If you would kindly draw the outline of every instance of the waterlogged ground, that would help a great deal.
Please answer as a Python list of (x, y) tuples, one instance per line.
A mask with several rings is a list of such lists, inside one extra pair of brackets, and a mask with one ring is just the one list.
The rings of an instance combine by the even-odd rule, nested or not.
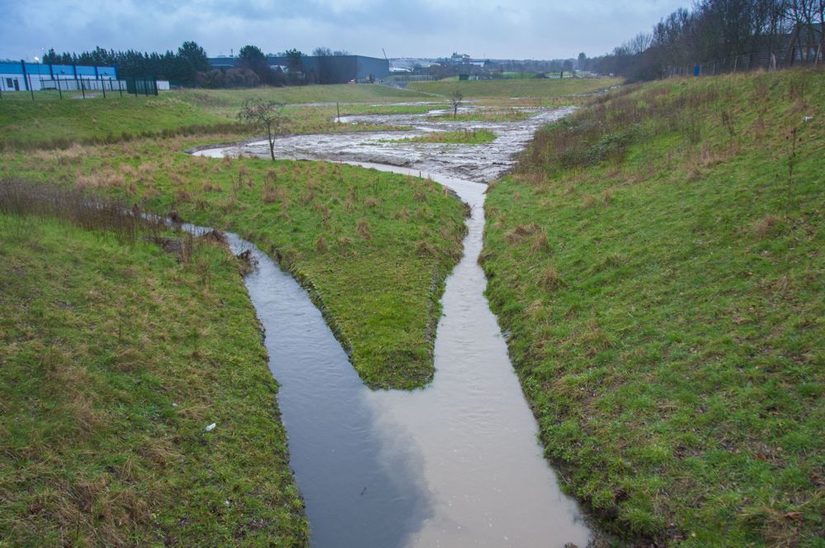
[[(448, 175), (478, 182), (489, 182), (499, 177), (514, 165), (515, 155), (525, 147), (538, 128), (572, 112), (572, 108), (548, 110), (524, 110), (534, 115), (527, 119), (519, 121), (453, 121), (441, 118), (447, 111), (435, 110), (426, 114), (410, 115), (365, 115), (342, 117), (341, 124), (368, 124), (411, 127), (411, 131), (367, 132), (332, 134), (295, 135), (277, 139), (275, 146), (276, 157), (290, 159), (319, 159), (350, 162), (363, 162), (409, 168), (427, 173)], [(409, 138), (437, 131), (477, 130), (490, 130), (498, 137), (491, 144), (475, 145), (407, 142)], [(217, 156), (246, 154), (267, 157), (269, 153), (267, 141), (257, 141), (249, 143), (199, 152), (204, 155)], [(462, 109), (459, 113), (468, 113), (471, 109)]]
[[(478, 263), (484, 227), (484, 183), (506, 171), (537, 127), (570, 111), (540, 111), (530, 120), (518, 122), (435, 122), (431, 116), (359, 116), (357, 121), (411, 125), (413, 132), (294, 136), (278, 140), (275, 153), (282, 157), (342, 161), (431, 178), (456, 192), (471, 208), (463, 258), (447, 281), (435, 344), (435, 379), (428, 388), (412, 392), (368, 390), (360, 381), (322, 318), (303, 291), (259, 252), (262, 268), (248, 279), (249, 291), (265, 328), (273, 373), (281, 384), (279, 401), (290, 442), (291, 463), (305, 501), (315, 546), (543, 546), (586, 545), (592, 536), (575, 502), (561, 493), (554, 473), (547, 464), (537, 441), (537, 427), (508, 358), (506, 343), (484, 296), (486, 279)], [(498, 138), (488, 145), (451, 145), (400, 142), (396, 140), (431, 131), (482, 128), (493, 130)], [(269, 155), (266, 142), (201, 151), (205, 156), (248, 154)]]

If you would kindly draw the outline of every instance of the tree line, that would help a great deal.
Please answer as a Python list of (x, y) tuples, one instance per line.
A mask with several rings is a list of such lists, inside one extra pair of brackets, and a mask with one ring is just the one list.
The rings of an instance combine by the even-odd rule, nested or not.
[(633, 80), (649, 80), (709, 66), (716, 72), (755, 68), (774, 68), (796, 64), (814, 64), (822, 61), (825, 20), (825, 0), (700, 0), (690, 9), (678, 9), (662, 20), (648, 33), (641, 33), (607, 55), (588, 59), (579, 57), (579, 68), (595, 72), (617, 74)]
[(43, 62), (52, 64), (113, 66), (117, 68), (119, 78), (125, 79), (140, 78), (150, 78), (169, 81), (174, 85), (190, 87), (228, 88), (239, 87), (298, 85), (313, 83), (330, 83), (334, 75), (333, 65), (325, 60), (350, 54), (346, 51), (320, 47), (313, 50), (313, 55), (319, 58), (316, 69), (308, 72), (304, 66), (304, 54), (295, 48), (276, 54), (286, 59), (286, 66), (272, 67), (261, 49), (253, 45), (247, 45), (241, 48), (235, 60), (235, 66), (230, 68), (213, 68), (209, 63), (206, 51), (194, 41), (186, 41), (175, 51), (168, 50), (164, 53), (108, 50), (98, 47), (91, 51), (76, 53), (69, 52), (57, 53), (52, 48), (43, 57)]
[(205, 50), (193, 41), (186, 41), (175, 51), (168, 51), (164, 53), (148, 52), (141, 52), (133, 50), (122, 51), (108, 50), (98, 47), (91, 51), (79, 53), (64, 52), (59, 54), (52, 48), (43, 57), (42, 62), (51, 64), (117, 66), (118, 76), (125, 79), (138, 78), (152, 78), (169, 81), (179, 85), (195, 85), (199, 73), (209, 71), (210, 67)]

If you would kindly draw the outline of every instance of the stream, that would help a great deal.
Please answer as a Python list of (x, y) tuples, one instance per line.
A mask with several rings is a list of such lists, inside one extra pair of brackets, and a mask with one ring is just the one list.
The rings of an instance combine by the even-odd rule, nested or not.
[[(259, 265), (244, 281), (264, 329), (271, 370), (281, 386), (278, 399), (289, 440), (290, 462), (305, 501), (313, 546), (358, 547), (422, 546), (585, 546), (593, 536), (575, 501), (562, 493), (537, 439), (538, 428), (509, 360), (506, 342), (484, 295), (487, 280), (478, 262), (483, 240), (485, 185), (475, 181), (490, 181), (512, 167), (514, 154), (523, 148), (539, 126), (567, 114), (568, 110), (544, 111), (524, 122), (431, 124), (425, 116), (370, 116), (376, 123), (408, 123), (419, 133), (441, 129), (485, 127), (494, 131), (498, 139), (489, 145), (452, 145), (396, 142), (411, 133), (382, 132), (284, 137), (275, 146), (280, 157), (335, 160), (398, 173), (426, 176), (451, 189), (472, 208), (462, 258), (447, 280), (434, 346), (435, 375), (430, 387), (414, 391), (373, 391), (364, 386), (322, 316), (299, 284), (252, 244), (229, 233), (230, 246), (235, 254), (250, 249)], [(199, 155), (215, 157), (243, 154), (269, 155), (266, 141), (199, 151)]]

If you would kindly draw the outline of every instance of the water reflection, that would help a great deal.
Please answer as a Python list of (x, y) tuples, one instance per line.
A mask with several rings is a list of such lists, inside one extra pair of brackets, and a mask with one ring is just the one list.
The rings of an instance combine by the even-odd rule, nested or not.
[[(357, 377), (344, 352), (303, 290), (256, 249), (261, 268), (246, 281), (264, 327), (273, 373), (282, 387), (278, 398), (289, 437), (291, 463), (306, 503), (314, 546), (543, 546), (586, 545), (591, 535), (574, 500), (563, 494), (537, 440), (537, 427), (509, 361), (506, 344), (484, 294), (486, 279), (477, 261), (482, 247), (485, 185), (460, 178), (469, 173), (477, 180), (490, 180), (512, 165), (513, 158), (540, 124), (566, 114), (555, 110), (526, 123), (498, 124), (496, 145), (482, 148), (451, 145), (446, 155), (442, 146), (394, 145), (374, 134), (295, 136), (280, 140), (275, 150), (288, 157), (331, 159), (407, 174), (428, 176), (455, 191), (472, 208), (462, 259), (447, 281), (435, 344), (435, 379), (428, 389), (411, 392), (367, 390)], [(243, 146), (202, 151), (201, 155), (220, 156), (239, 152), (269, 154), (258, 142)], [(233, 238), (234, 247), (249, 246)]]
[(279, 404), (289, 439), (290, 461), (306, 504), (313, 544), (317, 546), (401, 546), (432, 514), (429, 498), (420, 481), (422, 461), (407, 433), (400, 429), (377, 428), (377, 411), (367, 398), (369, 393), (352, 368), (344, 351), (303, 289), (257, 248), (231, 234), (230, 243), (235, 253), (251, 249), (260, 266), (246, 278), (247, 288), (266, 333), (265, 342), (270, 358), (270, 368), (280, 384)]

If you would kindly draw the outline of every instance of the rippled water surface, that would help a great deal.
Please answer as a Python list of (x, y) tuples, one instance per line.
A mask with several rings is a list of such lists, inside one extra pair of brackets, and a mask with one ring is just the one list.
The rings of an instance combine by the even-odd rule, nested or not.
[[(341, 347), (304, 291), (260, 251), (233, 235), (230, 241), (235, 251), (252, 248), (261, 266), (247, 278), (247, 286), (265, 330), (272, 371), (280, 383), (279, 403), (288, 433), (292, 466), (307, 507), (315, 546), (544, 546), (585, 545), (592, 536), (575, 502), (562, 494), (537, 440), (537, 427), (508, 358), (505, 340), (484, 296), (486, 278), (477, 261), (482, 246), (485, 181), (493, 179), (512, 166), (513, 156), (525, 145), (537, 127), (568, 112), (548, 110), (525, 122), (492, 124), (451, 124), (449, 129), (484, 126), (494, 130), (499, 137), (493, 144), (472, 146), (392, 143), (398, 133), (369, 133), (285, 137), (277, 142), (276, 153), (283, 157), (338, 160), (413, 175), (427, 176), (455, 191), (472, 208), (462, 259), (447, 281), (435, 344), (435, 379), (428, 388), (416, 391), (371, 391), (361, 383)], [(244, 153), (268, 155), (267, 143), (253, 143), (239, 147), (226, 147), (198, 152), (208, 156)], [(407, 123), (423, 131), (437, 129), (424, 116), (382, 117), (372, 117), (380, 123)]]

